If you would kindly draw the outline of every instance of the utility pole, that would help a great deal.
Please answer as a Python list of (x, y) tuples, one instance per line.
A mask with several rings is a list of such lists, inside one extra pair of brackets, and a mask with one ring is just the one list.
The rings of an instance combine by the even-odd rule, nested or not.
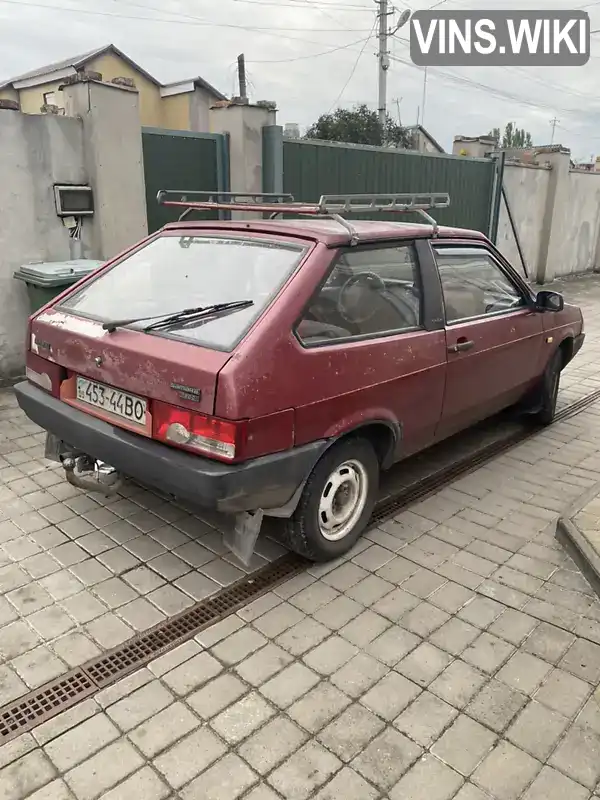
[(387, 74), (390, 64), (388, 41), (389, 37), (394, 35), (401, 27), (407, 23), (410, 17), (410, 11), (406, 10), (400, 15), (396, 24), (391, 30), (388, 26), (388, 17), (395, 15), (395, 10), (389, 11), (388, 0), (375, 0), (378, 10), (377, 14), (379, 24), (378, 31), (379, 47), (377, 55), (378, 61), (378, 114), (382, 132), (384, 132), (387, 118)]
[(378, 7), (379, 33), (378, 68), (378, 109), (379, 121), (383, 132), (385, 130), (385, 126), (387, 114), (387, 72), (389, 68), (388, 37), (388, 0), (376, 0)]
[(426, 104), (427, 82), (427, 67), (425, 67), (424, 70), (423, 86), (422, 97), (421, 120), (421, 125), (424, 126), (425, 108)]
[(555, 118), (549, 121), (552, 127), (551, 144), (555, 143), (554, 142), (555, 132), (556, 125), (558, 124), (559, 120)]

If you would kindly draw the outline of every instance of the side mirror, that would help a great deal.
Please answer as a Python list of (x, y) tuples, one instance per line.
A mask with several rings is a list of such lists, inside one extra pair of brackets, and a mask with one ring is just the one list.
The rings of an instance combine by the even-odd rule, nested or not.
[(536, 295), (536, 306), (539, 310), (557, 312), (562, 311), (564, 307), (564, 300), (562, 295), (556, 292), (543, 290)]

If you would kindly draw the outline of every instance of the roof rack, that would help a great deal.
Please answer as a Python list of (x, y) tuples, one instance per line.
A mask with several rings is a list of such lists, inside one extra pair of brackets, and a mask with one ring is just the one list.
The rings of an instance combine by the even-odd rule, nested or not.
[(161, 205), (173, 207), (181, 207), (185, 209), (179, 219), (184, 219), (193, 211), (239, 211), (269, 213), (271, 220), (283, 213), (333, 219), (345, 228), (349, 235), (351, 244), (356, 244), (359, 238), (357, 231), (341, 214), (346, 213), (393, 212), (397, 213), (414, 212), (423, 217), (433, 228), (433, 235), (437, 235), (438, 225), (435, 219), (427, 213), (428, 210), (449, 207), (450, 199), (447, 193), (354, 194), (322, 195), (317, 204), (295, 202), (291, 194), (190, 191), (160, 190), (157, 196), (157, 202)]

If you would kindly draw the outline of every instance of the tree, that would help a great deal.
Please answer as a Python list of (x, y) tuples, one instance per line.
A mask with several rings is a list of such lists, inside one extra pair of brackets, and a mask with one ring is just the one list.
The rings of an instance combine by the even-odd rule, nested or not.
[(495, 137), (500, 147), (505, 148), (524, 148), (533, 146), (531, 134), (524, 129), (520, 129), (516, 127), (515, 123), (510, 122), (506, 125), (503, 136), (500, 132), (500, 128), (494, 128), (489, 134)]
[(408, 131), (387, 115), (385, 126), (381, 126), (377, 112), (369, 109), (366, 104), (361, 104), (352, 109), (345, 109), (339, 108), (332, 113), (324, 114), (308, 129), (305, 138), (379, 146), (386, 144), (402, 148), (410, 149), (412, 145), (411, 137)]

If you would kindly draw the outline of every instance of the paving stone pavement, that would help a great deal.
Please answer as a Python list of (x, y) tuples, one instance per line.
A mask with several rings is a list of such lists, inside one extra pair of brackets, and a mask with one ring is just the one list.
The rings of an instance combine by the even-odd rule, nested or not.
[[(556, 425), (367, 533), (348, 557), (329, 565), (315, 566), (117, 684), (0, 748), (0, 800), (91, 800), (102, 799), (261, 800), (381, 800), (600, 800), (600, 602), (553, 536), (555, 517), (579, 494), (600, 479), (600, 403)], [(43, 435), (17, 410), (10, 392), (0, 393), (0, 706), (242, 576), (242, 566), (226, 554), (211, 522), (142, 489), (128, 486), (123, 497), (105, 502), (73, 489), (43, 458)], [(568, 403), (600, 387), (595, 361), (600, 352), (600, 281), (588, 279), (566, 283), (563, 291), (586, 311), (587, 345), (564, 375), (561, 403)], [(270, 539), (260, 542), (256, 566), (282, 552)]]

